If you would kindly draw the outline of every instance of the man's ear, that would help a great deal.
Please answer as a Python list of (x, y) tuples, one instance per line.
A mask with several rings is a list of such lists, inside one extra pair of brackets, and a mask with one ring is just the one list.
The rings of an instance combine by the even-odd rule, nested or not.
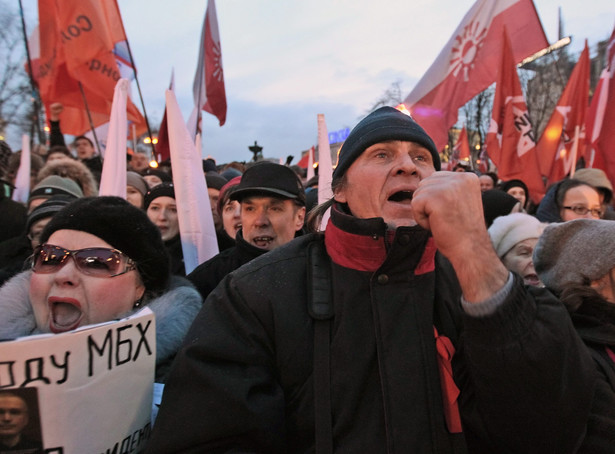
[(592, 281), (590, 283), (590, 287), (596, 291), (597, 292), (601, 294), (604, 288), (608, 285), (609, 273), (607, 273), (607, 274), (600, 278)]
[(336, 202), (342, 203), (346, 203), (348, 201), (347, 200), (345, 196), (345, 192), (344, 187), (341, 187), (341, 188), (335, 191), (334, 193), (334, 197), (333, 197)]
[(295, 214), (295, 231), (299, 231), (304, 225), (306, 211), (306, 207), (302, 207), (298, 208)]

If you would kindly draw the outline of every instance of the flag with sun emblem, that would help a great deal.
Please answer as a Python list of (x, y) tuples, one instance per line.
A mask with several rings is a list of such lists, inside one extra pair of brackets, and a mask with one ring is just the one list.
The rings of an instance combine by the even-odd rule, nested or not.
[(503, 27), (507, 28), (511, 41), (515, 63), (549, 45), (532, 0), (477, 0), (465, 16), (437, 58), (404, 101), (414, 118), (433, 139), (438, 149), (442, 149), (448, 141), (447, 131), (457, 120), (458, 109), (474, 96), (494, 82), (496, 78), (502, 45)]
[(201, 35), (201, 40), (198, 63), (193, 86), (193, 90), (195, 105), (198, 109), (207, 111), (217, 117), (221, 126), (225, 124), (227, 108), (223, 71), (220, 39), (215, 4), (215, 0), (209, 0)]

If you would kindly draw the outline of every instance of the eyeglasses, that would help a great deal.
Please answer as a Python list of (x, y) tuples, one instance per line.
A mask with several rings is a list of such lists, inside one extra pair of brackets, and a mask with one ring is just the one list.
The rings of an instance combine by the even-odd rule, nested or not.
[(573, 211), (576, 214), (583, 216), (590, 212), (593, 217), (597, 218), (601, 218), (603, 214), (603, 210), (600, 208), (595, 208), (591, 209), (581, 205), (578, 205), (574, 206), (565, 206), (561, 208), (566, 209)]
[(65, 265), (69, 257), (72, 257), (78, 270), (84, 274), (89, 276), (110, 278), (124, 274), (137, 268), (135, 262), (126, 255), (117, 249), (101, 248), (89, 248), (74, 250), (69, 250), (50, 244), (42, 244), (35, 249), (31, 259), (32, 263), (31, 268), (35, 273), (45, 274), (55, 273)]

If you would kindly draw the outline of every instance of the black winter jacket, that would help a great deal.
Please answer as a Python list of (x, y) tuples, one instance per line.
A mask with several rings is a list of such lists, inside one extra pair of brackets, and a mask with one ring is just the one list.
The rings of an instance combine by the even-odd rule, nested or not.
[(207, 261), (201, 264), (190, 273), (187, 277), (194, 285), (201, 294), (204, 300), (212, 292), (225, 276), (257, 257), (258, 257), (269, 251), (257, 247), (245, 241), (242, 236), (242, 231), (237, 232), (236, 241), (236, 245), (221, 252)]
[[(442, 453), (465, 452), (513, 453), (573, 453), (583, 439), (593, 392), (593, 365), (563, 306), (546, 290), (527, 290), (517, 276), (510, 294), (494, 314), (479, 318), (465, 315), (460, 306), (460, 289), (450, 264), (437, 253), (427, 232), (418, 227), (399, 227), (389, 242), (383, 219), (359, 220), (334, 211), (324, 236), (327, 252), (333, 262), (331, 269), (334, 317), (331, 331), (330, 350), (333, 447), (335, 452), (361, 453)], [(226, 277), (205, 302), (173, 366), (147, 453), (255, 452), (290, 453), (314, 452), (314, 320), (308, 313), (307, 247), (324, 239), (317, 234), (305, 236), (256, 259)], [(450, 433), (444, 416), (446, 408), (455, 414), (454, 404), (444, 404), (434, 328), (455, 345), (453, 364), (455, 381), (461, 392), (458, 401), (464, 433)]]

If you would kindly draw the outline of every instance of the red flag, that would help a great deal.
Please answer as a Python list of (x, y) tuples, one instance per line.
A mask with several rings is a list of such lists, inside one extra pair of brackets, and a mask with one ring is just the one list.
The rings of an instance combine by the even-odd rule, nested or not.
[(195, 106), (212, 114), (217, 117), (221, 126), (225, 124), (227, 107), (223, 72), (221, 48), (215, 4), (215, 0), (209, 0), (202, 29), (199, 56), (193, 87)]
[[(61, 102), (65, 107), (62, 117), (62, 132), (73, 134), (81, 134), (90, 129), (86, 110), (84, 96), (95, 127), (109, 121), (111, 107), (115, 86), (120, 77), (120, 72), (113, 52), (115, 44), (126, 39), (117, 5), (115, 0), (102, 2), (94, 0), (39, 0), (40, 42), (40, 62), (34, 76), (38, 83), (43, 102), (47, 106), (54, 102)], [(127, 110), (129, 120), (136, 123), (139, 130), (145, 125), (144, 119), (134, 104), (129, 100)]]
[[(167, 107), (165, 103), (165, 109), (158, 133), (158, 141), (155, 147), (158, 162), (163, 162), (170, 158), (170, 145), (168, 132), (167, 113)], [(172, 72), (169, 90), (174, 91), (174, 72)]]
[(456, 152), (457, 156), (457, 161), (464, 160), (469, 160), (470, 156), (470, 147), (466, 127), (464, 126), (460, 133), (457, 141), (453, 148), (454, 152)]
[(601, 109), (597, 106), (597, 119), (594, 123), (597, 127), (600, 118), (600, 127), (597, 131), (593, 124), (591, 129), (588, 128), (588, 134), (598, 157), (604, 162), (603, 167), (610, 181), (615, 181), (615, 130), (612, 125), (615, 125), (615, 27), (608, 43), (608, 78), (604, 79), (601, 95), (594, 94), (594, 97), (600, 96), (600, 98), (604, 97), (604, 103), (600, 99), (595, 101), (603, 107)]
[(505, 28), (504, 33), (501, 62), (494, 98), (492, 115), (489, 130), (486, 137), (486, 148), (490, 158), (497, 167), (499, 177), (503, 180), (519, 179), (525, 182), (535, 203), (539, 203), (544, 195), (545, 190), (537, 162), (535, 136), (533, 131), (518, 75), (508, 36)]
[(590, 67), (589, 52), (586, 40), (584, 49), (577, 63), (542, 135), (537, 144), (538, 158), (541, 174), (548, 178), (548, 184), (558, 181), (574, 170), (577, 159), (583, 155), (585, 140), (585, 117), (588, 104)]
[(310, 158), (311, 158), (313, 162), (314, 158), (315, 149), (313, 145), (308, 151), (308, 152), (304, 154), (297, 164), (299, 167), (307, 169), (308, 167)]
[(447, 131), (456, 122), (458, 109), (478, 93), (485, 89), (495, 81), (502, 44), (502, 28), (506, 26), (511, 38), (515, 63), (549, 45), (546, 38), (532, 0), (477, 0), (434, 62), (405, 100), (404, 103), (411, 112), (413, 117), (433, 139), (438, 149), (442, 149), (447, 141)]

